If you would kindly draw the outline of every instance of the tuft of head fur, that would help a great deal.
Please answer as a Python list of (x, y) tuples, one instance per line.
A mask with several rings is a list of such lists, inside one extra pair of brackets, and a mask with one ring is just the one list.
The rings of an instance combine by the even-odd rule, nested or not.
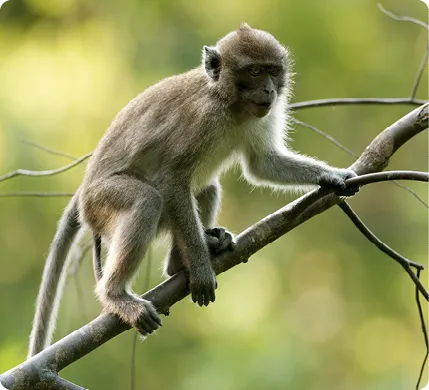
[(238, 29), (228, 34), (217, 42), (216, 47), (219, 53), (228, 65), (244, 66), (250, 61), (259, 62), (263, 62), (269, 59), (283, 63), (286, 67), (288, 64), (288, 51), (284, 46), (280, 44), (276, 38), (269, 33), (265, 31), (252, 28), (246, 23), (242, 23)]

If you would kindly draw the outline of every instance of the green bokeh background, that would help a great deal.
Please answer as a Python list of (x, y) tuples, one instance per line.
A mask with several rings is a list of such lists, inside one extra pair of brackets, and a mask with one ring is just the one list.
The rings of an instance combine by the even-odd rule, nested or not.
[[(381, 13), (373, 0), (282, 1), (278, 0), (157, 1), (9, 0), (0, 9), (0, 175), (18, 168), (53, 169), (71, 161), (22, 143), (25, 139), (78, 156), (91, 152), (118, 110), (139, 92), (159, 79), (199, 65), (202, 45), (212, 43), (244, 21), (255, 27), (270, 31), (293, 52), (296, 75), (294, 101), (333, 97), (408, 97), (427, 42), (427, 32), (417, 25), (394, 21)], [(252, 257), (250, 261), (220, 276), (216, 303), (202, 310), (187, 299), (174, 306), (162, 329), (137, 346), (136, 389), (236, 390), (283, 389), (328, 390), (392, 390), (413, 389), (425, 350), (414, 300), (414, 286), (403, 270), (364, 239), (337, 207), (304, 224)], [(45, 258), (57, 221), (68, 198), (0, 198), (0, 373), (24, 360), (36, 295)], [(364, 220), (383, 240), (414, 261), (427, 264), (427, 210), (407, 192), (389, 183), (367, 186), (350, 202)], [(296, 112), (295, 116), (324, 130), (357, 153), (361, 153), (374, 136), (414, 107), (406, 106), (351, 106), (308, 109)], [(90, 389), (129, 389), (130, 359), (134, 331), (126, 332), (63, 371), (62, 376)], [(224, 200), (219, 222), (237, 233), (294, 199), (293, 195), (252, 188), (240, 179), (240, 172), (230, 172), (223, 177)], [(62, 303), (55, 338), (60, 338), (98, 315), (100, 307), (93, 295), (93, 279), (89, 256), (75, 276), (69, 278)], [(60, 175), (40, 178), (19, 177), (0, 184), (1, 192), (32, 190), (37, 191), (74, 192), (83, 176), (84, 164)], [(311, 130), (294, 126), (292, 147), (338, 166), (348, 166), (354, 159)], [(409, 142), (393, 158), (389, 168), (427, 170), (428, 137), (426, 132)], [(418, 0), (385, 0), (382, 5), (398, 14), (414, 16), (427, 22), (427, 6)], [(150, 286), (162, 281), (160, 269), (165, 247), (162, 243), (153, 249)], [(427, 98), (428, 77), (425, 70), (417, 97)], [(408, 183), (422, 198), (427, 199), (427, 187), (420, 183)], [(142, 271), (134, 284), (141, 293), (145, 276)], [(86, 298), (79, 298), (79, 283)]]

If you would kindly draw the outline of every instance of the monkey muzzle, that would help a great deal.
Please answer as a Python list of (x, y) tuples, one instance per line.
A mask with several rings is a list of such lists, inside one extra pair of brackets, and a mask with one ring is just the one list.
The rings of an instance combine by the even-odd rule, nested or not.
[(257, 101), (251, 101), (248, 109), (251, 114), (258, 118), (262, 118), (268, 114), (272, 106), (272, 102), (270, 101), (261, 101), (255, 102)]

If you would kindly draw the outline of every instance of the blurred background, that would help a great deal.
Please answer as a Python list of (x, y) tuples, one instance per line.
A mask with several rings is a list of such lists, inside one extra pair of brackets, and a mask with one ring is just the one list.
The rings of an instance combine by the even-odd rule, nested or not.
[[(24, 142), (33, 142), (78, 157), (91, 152), (117, 112), (143, 89), (163, 78), (199, 65), (202, 45), (210, 45), (244, 21), (257, 28), (268, 30), (293, 51), (296, 79), (293, 101), (338, 97), (408, 97), (427, 44), (427, 31), (417, 25), (395, 21), (380, 12), (374, 0), (283, 1), (279, 0), (155, 1), (9, 0), (0, 9), (0, 175), (19, 168), (39, 170), (58, 168), (71, 162), (70, 158), (54, 155)], [(252, 257), (249, 262), (220, 275), (216, 303), (203, 310), (186, 299), (174, 306), (162, 329), (136, 347), (136, 389), (236, 390), (277, 389), (333, 390), (414, 389), (425, 348), (414, 300), (414, 284), (400, 267), (369, 243), (337, 207), (305, 223)], [(67, 197), (49, 198), (15, 197), (0, 199), (0, 373), (25, 360), (35, 300), (47, 251)], [(380, 238), (413, 261), (427, 264), (428, 211), (409, 193), (389, 182), (365, 187), (349, 202)], [(323, 129), (357, 154), (383, 129), (416, 107), (399, 105), (312, 108), (295, 112), (295, 117)], [(63, 371), (62, 376), (90, 389), (129, 389), (131, 352), (135, 332), (129, 330)], [(253, 188), (239, 180), (240, 172), (230, 172), (223, 178), (224, 198), (219, 223), (237, 233), (291, 201), (295, 196)], [(55, 336), (56, 340), (97, 316), (101, 308), (94, 298), (90, 256), (86, 256), (80, 269), (68, 279)], [(81, 164), (63, 174), (47, 177), (19, 177), (0, 183), (0, 191), (73, 192), (80, 183), (85, 166)], [(339, 166), (349, 166), (354, 159), (310, 129), (294, 126), (292, 148)], [(427, 170), (428, 137), (425, 132), (404, 146), (392, 159), (390, 169)], [(427, 22), (427, 7), (419, 0), (383, 0), (384, 7), (397, 14), (413, 16)], [(150, 288), (159, 283), (165, 247), (161, 242), (151, 251)], [(416, 96), (427, 99), (428, 77), (425, 70)], [(144, 292), (146, 260), (134, 285), (137, 291)], [(427, 200), (427, 187), (420, 183), (405, 183)]]

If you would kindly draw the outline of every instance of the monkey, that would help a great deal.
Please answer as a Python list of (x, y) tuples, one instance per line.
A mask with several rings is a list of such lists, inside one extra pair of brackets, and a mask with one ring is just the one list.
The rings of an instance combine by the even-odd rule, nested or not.
[[(29, 358), (50, 344), (64, 278), (66, 256), (74, 237), (82, 226), (88, 226), (94, 235), (94, 263), (97, 282), (95, 293), (105, 312), (116, 316), (146, 337), (162, 325), (160, 316), (153, 304), (132, 291), (131, 282), (150, 243), (161, 233), (166, 232), (171, 236), (171, 244), (164, 265), (165, 274), (170, 276), (184, 269), (187, 274), (191, 299), (201, 307), (215, 301), (216, 277), (211, 264), (211, 255), (234, 249), (234, 237), (226, 229), (213, 227), (220, 206), (221, 188), (218, 177), (235, 163), (241, 165), (244, 176), (252, 185), (285, 188), (327, 186), (340, 196), (352, 196), (359, 188), (346, 186), (346, 180), (357, 175), (352, 170), (333, 167), (326, 163), (290, 150), (286, 145), (292, 77), (290, 53), (276, 38), (267, 32), (242, 24), (238, 28), (217, 41), (216, 46), (203, 46), (201, 65), (187, 72), (164, 79), (143, 91), (120, 111), (99, 142), (88, 163), (82, 182), (63, 213), (49, 251), (36, 304), (36, 312), (30, 337)], [(108, 248), (103, 271), (100, 256), (101, 240)]]

